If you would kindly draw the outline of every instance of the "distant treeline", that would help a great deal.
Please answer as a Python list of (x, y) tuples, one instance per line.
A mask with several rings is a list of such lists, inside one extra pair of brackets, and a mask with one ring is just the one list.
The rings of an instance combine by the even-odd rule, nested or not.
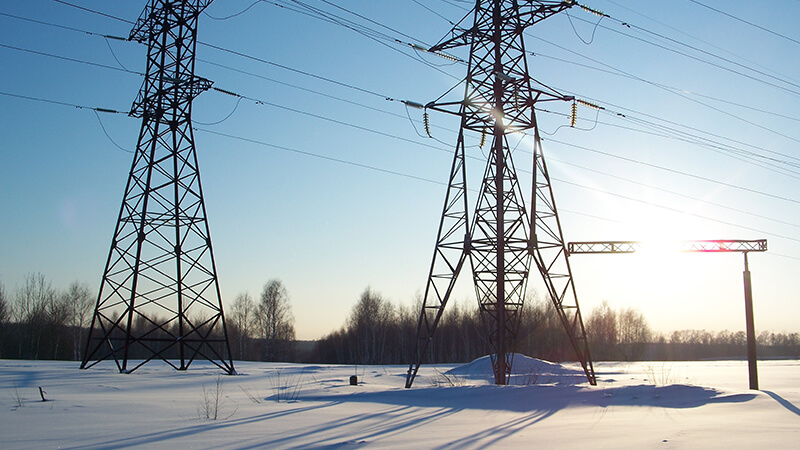
[[(584, 317), (592, 358), (597, 361), (673, 360), (693, 360), (713, 358), (733, 359), (746, 357), (746, 340), (744, 332), (689, 330), (676, 331), (667, 336), (653, 333), (641, 313), (631, 308), (615, 311), (605, 302)], [(301, 361), (338, 364), (407, 364), (411, 362), (420, 304), (411, 307), (394, 305), (368, 288), (361, 296), (343, 327), (317, 341), (310, 353), (299, 356)], [(470, 361), (488, 353), (488, 348), (478, 307), (470, 308), (452, 301), (446, 308), (437, 330), (426, 362), (449, 363)], [(533, 357), (551, 361), (570, 361), (574, 359), (574, 353), (552, 303), (529, 296), (521, 313), (521, 323), (514, 351)], [(800, 333), (774, 333), (765, 331), (757, 336), (759, 358), (781, 357), (800, 358)]]
[[(240, 294), (226, 310), (227, 329), (233, 358), (239, 360), (277, 361), (339, 364), (409, 364), (411, 360), (421, 304), (419, 298), (414, 305), (396, 305), (370, 288), (361, 294), (341, 328), (316, 341), (296, 341), (289, 295), (281, 280), (267, 281), (257, 301), (246, 293)], [(27, 276), (23, 285), (10, 295), (0, 284), (0, 358), (80, 360), (96, 300), (86, 284), (73, 283), (65, 290), (54, 289), (40, 273)], [(593, 360), (693, 360), (715, 358), (733, 359), (746, 357), (745, 332), (683, 330), (666, 335), (652, 333), (643, 314), (631, 308), (614, 310), (606, 302), (583, 316)], [(453, 363), (469, 361), (489, 353), (478, 308), (451, 301), (444, 312), (425, 363)], [(571, 361), (574, 357), (569, 341), (551, 302), (529, 296), (520, 316), (521, 322), (514, 351), (550, 361)], [(764, 331), (758, 335), (758, 358), (788, 357), (800, 359), (800, 333), (775, 333)], [(133, 322), (134, 335), (147, 334), (152, 327), (144, 319)], [(134, 359), (147, 357), (147, 349), (135, 347), (129, 357)]]

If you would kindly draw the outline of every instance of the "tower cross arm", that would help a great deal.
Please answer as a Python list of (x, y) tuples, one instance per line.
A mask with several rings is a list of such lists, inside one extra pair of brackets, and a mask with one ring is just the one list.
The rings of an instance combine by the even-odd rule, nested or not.
[(153, 30), (159, 29), (167, 15), (173, 14), (177, 17), (187, 17), (186, 13), (182, 11), (178, 12), (179, 9), (189, 9), (189, 16), (197, 16), (214, 0), (196, 0), (192, 1), (178, 0), (174, 0), (168, 1), (163, 5), (156, 1), (150, 0), (131, 31), (129, 36), (129, 40), (139, 42), (146, 42), (149, 37), (153, 34)]
[(576, 5), (577, 5), (577, 2), (570, 0), (564, 1), (525, 1), (521, 2), (521, 6), (526, 4), (530, 4), (531, 10), (521, 11), (519, 15), (522, 27), (525, 28), (549, 17), (559, 13)]
[(470, 44), (469, 43), (469, 38), (473, 33), (477, 26), (473, 26), (469, 28), (465, 28), (461, 25), (470, 15), (474, 14), (475, 8), (473, 7), (471, 11), (466, 14), (448, 33), (445, 37), (441, 39), (438, 43), (428, 49), (429, 52), (433, 53)]
[[(574, 0), (558, 1), (541, 1), (525, 0), (518, 3), (520, 7), (517, 15), (523, 29), (539, 21), (547, 18), (577, 4)], [(433, 53), (463, 46), (469, 45), (474, 38), (489, 33), (489, 30), (483, 30), (477, 24), (469, 28), (464, 28), (461, 24), (471, 15), (475, 13), (475, 8), (481, 7), (480, 3), (475, 7), (457, 24), (450, 31), (440, 42), (428, 49), (428, 51)], [(530, 6), (531, 10), (522, 10), (526, 6)]]

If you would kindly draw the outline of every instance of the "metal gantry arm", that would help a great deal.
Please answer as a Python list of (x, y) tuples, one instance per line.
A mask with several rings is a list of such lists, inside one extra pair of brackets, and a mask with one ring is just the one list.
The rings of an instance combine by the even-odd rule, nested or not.
[[(767, 239), (758, 240), (695, 240), (679, 241), (669, 248), (681, 252), (715, 253), (720, 252), (762, 252), (767, 251)], [(637, 241), (591, 241), (587, 242), (569, 242), (568, 247), (569, 254), (596, 253), (633, 253), (641, 250), (647, 246), (647, 242)]]
[[(767, 252), (767, 239), (757, 240), (689, 240), (676, 242), (672, 250), (691, 253), (713, 253), (738, 252), (744, 255), (744, 269), (743, 273), (748, 363), (750, 389), (757, 390), (759, 387), (758, 383), (756, 345), (752, 297), (751, 277), (749, 269), (748, 252)], [(635, 253), (647, 245), (639, 241), (591, 241), (589, 242), (569, 242), (568, 247), (569, 254), (590, 254)]]

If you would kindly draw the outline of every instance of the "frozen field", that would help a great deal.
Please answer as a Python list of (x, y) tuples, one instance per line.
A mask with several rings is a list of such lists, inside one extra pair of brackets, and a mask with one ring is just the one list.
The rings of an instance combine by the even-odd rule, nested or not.
[[(520, 357), (515, 361), (515, 386), (498, 387), (488, 384), (490, 365), (482, 359), (465, 366), (423, 366), (412, 390), (403, 389), (406, 366), (338, 366), (237, 362), (238, 376), (217, 376), (221, 372), (209, 363), (195, 363), (187, 372), (178, 372), (160, 363), (149, 363), (130, 375), (119, 374), (111, 362), (81, 372), (75, 362), (0, 360), (0, 448), (388, 448), (800, 448), (800, 361), (761, 361), (759, 367), (761, 391), (748, 391), (746, 361), (597, 363), (598, 385), (592, 388), (575, 366), (561, 366)], [(349, 377), (358, 371), (358, 386), (349, 386)], [(45, 391), (46, 402), (40, 401), (39, 386)], [(205, 418), (216, 413), (217, 420)]]

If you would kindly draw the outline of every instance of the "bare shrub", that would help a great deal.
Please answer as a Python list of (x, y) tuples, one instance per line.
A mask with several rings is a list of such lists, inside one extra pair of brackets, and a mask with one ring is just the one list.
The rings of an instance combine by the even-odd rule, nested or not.
[(240, 385), (239, 386), (242, 391), (252, 403), (256, 404), (260, 404), (261, 402), (260, 394), (256, 390), (255, 394), (254, 394)]
[(300, 392), (302, 377), (304, 370), (300, 373), (301, 374), (284, 377), (280, 369), (276, 369), (276, 376), (269, 379), (273, 394), (273, 399), (277, 402), (289, 402), (296, 401)]
[(450, 373), (442, 372), (437, 369), (435, 376), (431, 378), (431, 385), (435, 387), (449, 387), (464, 386), (466, 383), (466, 377), (460, 376)]
[(531, 367), (526, 374), (522, 375), (522, 386), (529, 386), (537, 384), (539, 377), (539, 373), (534, 369), (536, 368)]
[(660, 370), (657, 370), (653, 365), (649, 365), (644, 368), (644, 372), (646, 376), (646, 381), (656, 386), (662, 386), (674, 384), (678, 381), (673, 374), (671, 364), (668, 368), (666, 364), (662, 364)]
[(24, 395), (22, 391), (15, 382), (11, 393), (12, 399), (14, 402), (14, 406), (17, 408), (24, 406), (24, 402), (25, 400)]
[(214, 387), (208, 388), (203, 384), (203, 397), (197, 408), (197, 414), (198, 418), (203, 419), (216, 420), (220, 418), (225, 419), (232, 417), (238, 409), (238, 405), (236, 405), (231, 413), (221, 418), (224, 409), (229, 399), (225, 394), (221, 376), (217, 375)]

